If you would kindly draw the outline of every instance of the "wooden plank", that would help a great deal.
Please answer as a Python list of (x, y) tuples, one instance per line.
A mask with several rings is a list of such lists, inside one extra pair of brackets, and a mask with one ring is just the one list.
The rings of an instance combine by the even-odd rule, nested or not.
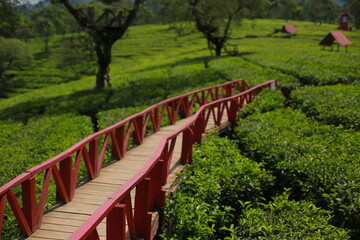
[(55, 214), (57, 212), (59, 212), (63, 213), (64, 212), (69, 213), (86, 214), (90, 215), (103, 203), (101, 202), (97, 203), (99, 204), (86, 204), (75, 202), (74, 203), (73, 201), (69, 203), (64, 205), (60, 208), (54, 210)]
[(72, 233), (57, 231), (51, 231), (42, 229), (38, 229), (34, 234), (27, 238), (28, 239), (32, 240), (41, 239), (58, 240), (63, 240), (68, 238), (71, 234)]

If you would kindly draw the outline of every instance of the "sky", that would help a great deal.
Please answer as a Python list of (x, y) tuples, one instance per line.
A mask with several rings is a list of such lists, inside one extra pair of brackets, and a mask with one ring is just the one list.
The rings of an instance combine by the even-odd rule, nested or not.
[(42, 0), (20, 0), (21, 3), (28, 3), (26, 2), (33, 4), (35, 4), (41, 1)]

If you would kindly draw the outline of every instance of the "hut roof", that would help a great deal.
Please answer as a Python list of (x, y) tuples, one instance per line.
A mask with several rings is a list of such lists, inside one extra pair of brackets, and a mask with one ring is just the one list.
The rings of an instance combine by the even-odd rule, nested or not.
[(323, 45), (328, 46), (332, 45), (335, 40), (340, 46), (352, 45), (352, 41), (351, 43), (342, 32), (336, 31), (332, 31), (326, 35), (324, 39), (321, 41), (319, 45)]
[(284, 24), (282, 29), (281, 32), (286, 33), (297, 33), (297, 31), (294, 24)]

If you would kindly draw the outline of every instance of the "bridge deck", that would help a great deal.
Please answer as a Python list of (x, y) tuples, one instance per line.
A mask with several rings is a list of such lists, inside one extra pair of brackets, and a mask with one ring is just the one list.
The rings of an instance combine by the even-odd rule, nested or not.
[[(174, 125), (161, 128), (161, 130), (145, 138), (143, 144), (132, 149), (127, 152), (124, 158), (109, 165), (103, 168), (99, 177), (80, 186), (76, 189), (74, 197), (72, 201), (56, 208), (44, 215), (41, 227), (27, 239), (67, 239), (74, 231), (80, 227), (83, 223), (107, 198), (140, 170), (144, 165), (154, 154), (162, 138), (167, 135), (176, 130), (192, 118), (190, 118), (180, 120)], [(171, 163), (167, 186), (164, 187), (169, 189), (176, 177), (176, 173), (181, 171), (183, 167), (179, 163), (181, 148), (181, 141), (177, 141), (174, 152), (174, 155)], [(105, 235), (106, 224), (105, 220), (98, 227), (99, 234), (102, 239)], [(209, 121), (207, 129), (215, 127), (213, 121)]]

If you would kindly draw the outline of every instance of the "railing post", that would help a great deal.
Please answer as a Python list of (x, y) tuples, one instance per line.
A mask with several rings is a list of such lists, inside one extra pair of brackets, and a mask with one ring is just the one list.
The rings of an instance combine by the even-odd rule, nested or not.
[(238, 109), (238, 105), (236, 100), (234, 99), (232, 99), (230, 105), (229, 118), (230, 124), (231, 122), (231, 127), (234, 128), (236, 124), (237, 113)]
[(157, 106), (154, 110), (154, 131), (156, 132), (160, 130), (161, 126), (161, 120), (159, 114), (159, 109)]
[(135, 207), (134, 218), (136, 235), (137, 237), (141, 237), (146, 239), (150, 236), (151, 226), (152, 214), (149, 210), (150, 190), (150, 178), (146, 178), (137, 186), (136, 190), (135, 203)]
[[(164, 177), (167, 178), (167, 174), (165, 164), (163, 160), (158, 160), (158, 161), (152, 172), (151, 177), (152, 175), (151, 190), (151, 198), (152, 196), (151, 202), (150, 209), (161, 209), (164, 207), (165, 203), (165, 198), (166, 192), (163, 188), (163, 186), (166, 182), (166, 179), (163, 179)], [(165, 170), (166, 176), (164, 173)]]
[(134, 133), (133, 138), (134, 136), (134, 142), (139, 145), (143, 142), (143, 137), (144, 139), (143, 132), (143, 118), (142, 116), (135, 118), (135, 122), (134, 127), (135, 125)]
[(36, 213), (36, 182), (35, 177), (30, 177), (29, 179), (25, 181), (21, 184), (22, 192), (22, 201), (23, 205), (22, 209), (25, 217), (32, 232), (33, 232), (38, 228), (37, 224)]
[[(31, 227), (32, 226), (29, 226), (28, 222), (25, 216), (23, 211), (20, 206), (13, 191), (10, 189), (7, 193), (7, 197), (8, 203), (9, 203), (13, 213), (14, 213), (16, 219), (22, 232), (29, 236), (30, 235), (33, 233)], [(38, 219), (36, 219), (37, 221), (38, 223)]]
[(111, 154), (113, 155), (111, 155), (113, 159), (117, 159), (117, 160), (121, 159), (122, 155), (121, 157), (121, 151), (120, 147), (121, 148), (119, 143), (118, 140), (117, 135), (116, 137), (117, 132), (115, 132), (119, 129), (117, 129), (112, 133), (111, 134), (111, 138), (112, 142), (111, 147)]
[(89, 143), (89, 155), (90, 163), (92, 166), (93, 171), (94, 175), (90, 177), (92, 178), (97, 178), (95, 177), (99, 176), (100, 170), (97, 166), (98, 158), (98, 140), (97, 138), (95, 139)]
[(194, 141), (194, 135), (193, 130), (188, 128), (183, 133), (182, 147), (181, 156), (181, 163), (184, 164), (191, 164), (192, 160), (192, 148)]
[(232, 84), (231, 84), (224, 86), (226, 93), (227, 97), (233, 96), (234, 91), (233, 89), (235, 85), (233, 82)]
[(242, 92), (248, 89), (248, 87), (245, 81), (241, 81), (240, 84), (241, 84), (240, 89), (241, 93)]
[(202, 135), (204, 131), (204, 122), (205, 120), (203, 114), (202, 114), (196, 119), (194, 129), (195, 130), (194, 134), (194, 138), (195, 142), (199, 143), (199, 144), (201, 143)]
[[(60, 163), (60, 174), (63, 181), (64, 186), (69, 197), (70, 202), (71, 201), (73, 197), (74, 194), (73, 193), (75, 189), (72, 188), (76, 185), (72, 186), (72, 180), (71, 182), (72, 174), (72, 156), (68, 157), (62, 161)], [(60, 199), (65, 202), (67, 201), (64, 199)]]
[(185, 117), (186, 117), (190, 116), (191, 112), (190, 113), (189, 97), (190, 96), (186, 96), (181, 99), (183, 108), (182, 107), (182, 112), (184, 116)]
[(1, 238), (2, 232), (2, 228), (3, 224), (5, 211), (6, 197), (6, 192), (4, 195), (0, 196), (0, 240)]
[(125, 208), (125, 204), (117, 204), (109, 214), (108, 214), (106, 222), (106, 239), (109, 240), (125, 240), (126, 238), (126, 220), (125, 216), (126, 216)]
[(119, 150), (120, 150), (120, 158), (121, 158), (125, 155), (126, 149), (125, 145), (127, 145), (124, 142), (124, 128), (126, 127), (122, 126), (121, 127), (115, 130), (115, 137), (117, 141)]

